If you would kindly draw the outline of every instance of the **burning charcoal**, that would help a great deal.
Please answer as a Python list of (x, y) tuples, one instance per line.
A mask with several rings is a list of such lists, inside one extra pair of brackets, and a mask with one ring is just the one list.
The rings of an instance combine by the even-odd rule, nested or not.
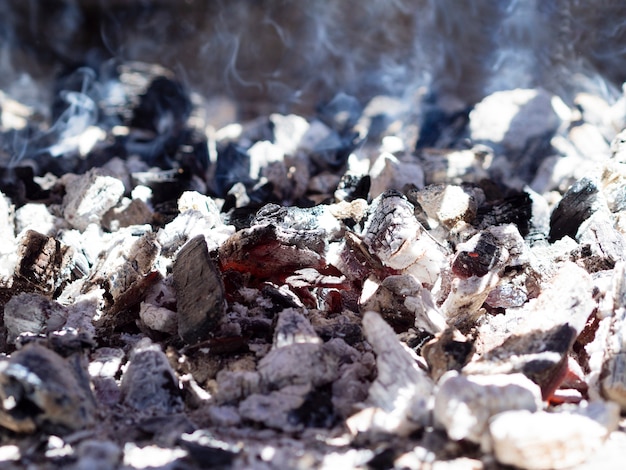
[(437, 184), (428, 186), (416, 192), (416, 200), (431, 220), (429, 225), (433, 228), (440, 223), (449, 230), (460, 221), (468, 222), (472, 222), (477, 213), (478, 203), (477, 198), (469, 191), (459, 186), (451, 185)]
[(600, 195), (598, 187), (595, 181), (589, 178), (583, 178), (575, 183), (567, 192), (553, 211), (550, 220), (550, 228), (549, 241), (552, 243), (560, 239), (565, 236), (575, 237), (581, 224), (595, 212), (605, 205), (604, 201)]
[(71, 249), (52, 237), (47, 236), (29, 229), (23, 235), (17, 249), (18, 262), (15, 272), (16, 277), (26, 285), (28, 290), (36, 290), (49, 295), (64, 282), (68, 280), (72, 265)]
[(424, 187), (424, 174), (421, 166), (416, 161), (412, 160), (404, 161), (394, 155), (387, 153), (381, 153), (373, 164), (369, 173), (370, 182), (370, 196), (373, 198), (377, 197), (387, 190), (391, 189), (398, 190), (402, 190), (404, 186), (412, 184), (418, 187)]
[(505, 465), (512, 465), (523, 469), (536, 470), (559, 468), (567, 468), (582, 464), (602, 446), (611, 431), (602, 424), (586, 416), (567, 413), (532, 412), (525, 410), (503, 412), (495, 416), (489, 426), (495, 456), (498, 462)]
[(457, 245), (457, 254), (452, 263), (452, 270), (453, 276), (450, 292), (442, 306), (442, 310), (447, 319), (449, 324), (459, 327), (466, 328), (472, 324), (476, 317), (480, 314), (479, 310), (491, 291), (500, 280), (500, 274), (509, 258), (509, 251), (500, 246), (498, 239), (490, 232), (486, 231), (478, 234), (465, 243)]
[(436, 383), (442, 375), (451, 370), (460, 371), (469, 361), (474, 352), (474, 347), (472, 342), (471, 342), (457, 330), (452, 328), (446, 328), (443, 332), (439, 333), (431, 340), (422, 347), (421, 354), (428, 364), (431, 376)]
[(370, 210), (370, 215), (364, 227), (363, 241), (370, 251), (374, 255), (387, 267), (413, 275), (424, 285), (433, 285), (442, 270), (445, 259), (445, 253), (442, 247), (426, 234), (424, 229), (414, 216), (414, 208), (405, 197), (395, 191), (387, 191), (373, 201)]
[(169, 364), (167, 357), (161, 350), (159, 346), (151, 343), (146, 337), (135, 346), (130, 356), (129, 362), (122, 376), (120, 388), (121, 394), (121, 400), (123, 404), (135, 410), (151, 415), (167, 415), (181, 411), (183, 406), (176, 376)]
[(499, 413), (510, 410), (526, 410), (534, 412), (542, 408), (541, 393), (537, 385), (521, 374), (477, 376), (466, 377), (455, 372), (448, 372), (440, 380), (438, 390), (435, 397), (434, 416), (436, 421), (445, 427), (449, 437), (454, 440), (466, 439), (472, 442), (481, 444), (484, 450), (488, 450), (490, 446), (489, 437), (487, 432), (490, 419)]
[(3, 406), (0, 412), (0, 425), (18, 433), (30, 433), (39, 428), (52, 432), (65, 432), (77, 430), (92, 426), (95, 421), (95, 407), (88, 383), (82, 383), (82, 379), (68, 361), (48, 349), (36, 344), (28, 344), (0, 364), (0, 394)]
[(365, 335), (377, 356), (377, 377), (370, 387), (366, 403), (372, 407), (356, 414), (348, 419), (347, 425), (353, 432), (358, 431), (391, 433), (404, 436), (430, 423), (431, 405), (430, 401), (434, 386), (433, 382), (419, 366), (408, 350), (404, 348), (389, 325), (376, 312), (366, 312), (363, 317), (363, 326)]
[(55, 216), (51, 213), (44, 204), (36, 203), (27, 203), (15, 211), (15, 232), (19, 234), (29, 229), (33, 230), (46, 235), (51, 236), (58, 232), (59, 229), (67, 227), (65, 220)]
[(565, 376), (567, 369), (567, 357), (576, 338), (576, 330), (568, 324), (564, 324), (545, 331), (541, 330), (536, 330), (523, 335), (512, 335), (499, 346), (482, 355), (477, 361), (471, 362), (462, 369), (465, 374), (485, 374), (521, 372), (540, 386), (543, 398), (547, 399), (559, 385)]
[(17, 337), (23, 333), (30, 333), (36, 335), (59, 330), (65, 323), (67, 315), (67, 309), (61, 305), (40, 294), (32, 293), (23, 293), (15, 296), (4, 306), (4, 324), (7, 330), (7, 339), (10, 343), (14, 343)]
[(224, 287), (221, 274), (208, 253), (206, 241), (203, 236), (198, 236), (191, 240), (178, 252), (173, 270), (173, 278), (177, 293), (178, 329), (179, 336), (188, 344), (193, 344), (208, 338), (222, 318), (225, 312)]
[(104, 214), (118, 203), (124, 192), (124, 185), (120, 180), (100, 174), (97, 170), (92, 170), (80, 176), (73, 176), (71, 181), (66, 182), (66, 194), (63, 201), (63, 214), (66, 220), (74, 227), (82, 231), (84, 231), (90, 223), (99, 223)]
[(271, 223), (266, 225), (254, 225), (248, 229), (241, 230), (230, 237), (219, 249), (219, 255), (222, 271), (230, 269), (241, 272), (247, 272), (257, 277), (266, 278), (286, 276), (299, 269), (306, 268), (322, 269), (326, 264), (322, 255), (325, 250), (325, 240), (318, 231), (284, 229)]
[[(445, 329), (445, 320), (434, 304), (429, 291), (423, 288), (413, 276), (409, 275), (387, 276), (381, 283), (374, 282), (376, 290), (367, 298), (362, 297), (360, 303), (360, 310), (364, 312), (370, 310), (378, 312), (397, 332), (405, 331), (409, 328), (417, 327), (434, 334)], [(369, 288), (364, 284), (363, 296), (365, 296)]]

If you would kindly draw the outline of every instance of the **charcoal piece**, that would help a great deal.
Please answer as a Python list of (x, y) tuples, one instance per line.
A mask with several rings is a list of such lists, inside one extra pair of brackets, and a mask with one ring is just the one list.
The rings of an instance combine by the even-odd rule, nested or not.
[(18, 261), (15, 274), (17, 278), (28, 286), (27, 290), (34, 290), (49, 295), (66, 280), (64, 274), (69, 274), (71, 263), (71, 250), (57, 240), (32, 230), (27, 230), (23, 236), (17, 249)]
[(131, 353), (128, 365), (121, 378), (120, 390), (121, 394), (120, 399), (123, 404), (139, 412), (144, 412), (149, 415), (168, 415), (182, 411), (183, 403), (178, 385), (178, 381), (174, 372), (170, 366), (167, 358), (158, 345), (152, 344), (149, 339), (145, 338), (136, 345)]
[(311, 391), (306, 395), (304, 403), (299, 407), (291, 411), (288, 418), (292, 422), (304, 425), (304, 427), (325, 428), (330, 428), (336, 423), (337, 417), (334, 411), (332, 399), (332, 384), (326, 384)]
[[(333, 216), (329, 206), (324, 205), (320, 205), (309, 208), (289, 207), (280, 206), (276, 204), (267, 204), (258, 210), (252, 222), (259, 225), (266, 224), (274, 224), (286, 231), (298, 236), (302, 235), (307, 242), (309, 237), (316, 237), (330, 241), (338, 239), (341, 234), (341, 226), (338, 220)], [(303, 235), (306, 234), (306, 239)]]
[(182, 84), (162, 76), (154, 79), (141, 97), (138, 105), (134, 110), (130, 126), (153, 131), (160, 134), (176, 133), (184, 126), (192, 107), (188, 94)]
[(63, 200), (63, 217), (75, 228), (84, 231), (90, 223), (100, 223), (101, 218), (106, 212), (117, 204), (123, 195), (125, 190), (123, 182), (114, 177), (103, 175), (99, 169), (93, 169), (80, 176), (74, 176), (66, 186), (66, 194)]
[(19, 207), (29, 201), (33, 201), (45, 199), (50, 196), (50, 191), (43, 190), (39, 184), (34, 179), (34, 172), (32, 167), (28, 166), (17, 166), (9, 168), (0, 167), (0, 190), (5, 196), (9, 197), (14, 204)]
[(310, 385), (294, 385), (286, 386), (266, 394), (255, 393), (250, 395), (239, 403), (238, 410), (242, 418), (263, 424), (268, 427), (282, 430), (288, 432), (299, 431), (303, 429), (303, 424), (295, 421), (292, 416), (293, 411), (303, 406), (307, 396), (311, 388)]
[(308, 319), (299, 310), (292, 308), (283, 310), (279, 313), (274, 331), (273, 348), (278, 348), (299, 343), (322, 343)]
[(33, 432), (37, 429), (63, 433), (79, 430), (93, 425), (95, 421), (95, 406), (88, 383), (82, 383), (82, 376), (71, 363), (52, 351), (33, 342), (0, 363), (0, 397), (2, 401), (0, 412), (0, 425), (15, 432)]
[(251, 163), (249, 154), (242, 148), (234, 144), (229, 143), (226, 147), (218, 151), (217, 161), (215, 171), (215, 186), (218, 196), (224, 196), (235, 183), (240, 182), (249, 185), (255, 183), (250, 176), (250, 167)]
[(626, 258), (626, 242), (622, 233), (616, 230), (614, 221), (610, 214), (605, 211), (596, 211), (580, 225), (577, 232), (576, 239), (579, 243), (579, 248), (572, 254), (574, 259), (578, 258), (578, 262), (582, 264), (588, 272), (592, 273), (612, 269), (617, 262)]
[(221, 320), (225, 312), (224, 286), (220, 272), (208, 253), (207, 246), (204, 236), (200, 235), (189, 241), (178, 253), (173, 268), (173, 279), (177, 294), (178, 328), (178, 335), (188, 344), (194, 344), (208, 338)]
[(595, 212), (601, 206), (601, 201), (599, 198), (599, 189), (595, 181), (589, 178), (582, 178), (573, 185), (566, 193), (553, 211), (550, 218), (550, 223), (549, 242), (552, 243), (566, 236), (575, 237), (581, 224)]
[(343, 201), (350, 202), (359, 199), (367, 199), (371, 185), (371, 179), (369, 175), (364, 175), (364, 176), (347, 173), (345, 173), (341, 178), (334, 193), (334, 196), (337, 201)]
[(314, 233), (300, 232), (290, 230), (286, 231), (273, 224), (267, 225), (254, 225), (248, 229), (244, 229), (231, 236), (219, 249), (219, 258), (222, 271), (231, 270), (248, 273), (260, 278), (284, 278), (301, 268), (308, 268), (322, 269), (326, 264), (322, 255), (325, 250), (325, 239)]
[(338, 358), (321, 343), (304, 342), (296, 343), (273, 349), (259, 361), (258, 368), (262, 381), (268, 388), (275, 389), (286, 387), (292, 385), (318, 386), (332, 382), (337, 376)]
[(476, 218), (472, 224), (479, 229), (484, 229), (496, 225), (503, 225), (511, 223), (516, 225), (521, 235), (525, 237), (529, 232), (531, 226), (532, 212), (532, 201), (530, 195), (524, 191), (507, 197), (501, 200), (491, 201), (479, 207), (477, 211)]
[(202, 468), (230, 467), (241, 450), (238, 446), (231, 444), (219, 439), (206, 430), (199, 430), (192, 433), (183, 433), (178, 441), (180, 446), (188, 451), (190, 459)]
[(160, 205), (177, 200), (185, 191), (194, 190), (192, 182), (193, 173), (186, 167), (177, 167), (173, 169), (154, 169), (144, 172), (135, 172), (131, 174), (133, 184), (147, 186), (153, 191), (150, 200), (155, 209)]
[(117, 232), (107, 248), (103, 250), (92, 270), (91, 280), (99, 284), (106, 290), (109, 301), (107, 305), (107, 315), (102, 317), (99, 324), (112, 326), (123, 323), (125, 319), (123, 315), (118, 318), (118, 314), (142, 301), (148, 287), (157, 282), (161, 275), (155, 270), (153, 265), (160, 251), (160, 247), (156, 240), (156, 235), (150, 231), (136, 235), (132, 227), (125, 229), (121, 229)]
[(447, 328), (423, 346), (421, 353), (429, 366), (431, 377), (437, 382), (442, 375), (449, 371), (460, 371), (469, 361), (474, 353), (475, 349), (472, 341), (469, 340), (458, 331), (452, 328)]
[(3, 319), (7, 332), (7, 340), (11, 343), (15, 342), (16, 338), (23, 333), (31, 333), (35, 335), (55, 331), (61, 328), (65, 322), (68, 313), (66, 308), (54, 301), (40, 294), (34, 293), (22, 293), (14, 296), (5, 306)]
[(488, 232), (483, 232), (472, 251), (460, 251), (456, 256), (452, 264), (452, 272), (460, 278), (465, 279), (469, 278), (473, 276), (482, 277), (489, 273), (494, 267), (500, 256), (500, 250), (494, 237)]
[[(427, 299), (429, 295), (425, 289), (410, 275), (396, 275), (387, 277), (376, 286), (376, 290), (367, 298), (362, 300), (359, 307), (361, 312), (372, 310), (378, 312), (392, 327), (398, 333), (406, 331), (410, 328), (419, 327), (431, 333), (437, 333), (445, 328), (445, 321), (443, 317), (437, 310), (432, 301)], [(364, 292), (368, 289), (364, 286)]]
[(487, 352), (476, 361), (469, 364), (463, 368), (463, 373), (468, 374), (513, 373), (521, 372), (540, 386), (543, 399), (547, 399), (559, 385), (564, 377), (567, 370), (567, 359), (576, 338), (577, 332), (570, 324), (560, 324), (548, 330), (536, 330), (520, 335), (512, 335), (499, 346)]
[(434, 227), (441, 223), (446, 229), (452, 229), (458, 222), (466, 222), (470, 223), (476, 215), (478, 202), (477, 199), (470, 189), (455, 185), (432, 184), (411, 194), (417, 203), (424, 211), (430, 219), (430, 225)]
[[(412, 355), (402, 345), (389, 325), (377, 314), (377, 313), (369, 311), (363, 315), (363, 329), (366, 337), (376, 355), (377, 377), (370, 387), (366, 403), (376, 409), (375, 414), (381, 414), (379, 418), (370, 423), (373, 432), (389, 432), (404, 436), (428, 424), (430, 420), (430, 397), (434, 388), (434, 384), (425, 371), (420, 368)], [(397, 399), (402, 396), (402, 400)]]

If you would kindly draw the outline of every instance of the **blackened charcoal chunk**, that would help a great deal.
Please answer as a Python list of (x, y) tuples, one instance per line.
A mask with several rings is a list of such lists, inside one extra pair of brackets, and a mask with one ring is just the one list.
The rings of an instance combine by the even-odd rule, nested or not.
[(235, 183), (240, 182), (247, 184), (254, 183), (250, 176), (250, 157), (244, 149), (234, 144), (230, 143), (218, 152), (215, 174), (215, 190), (219, 196), (224, 196)]
[(452, 267), (453, 273), (457, 276), (465, 279), (473, 276), (482, 277), (486, 275), (491, 269), (499, 257), (500, 250), (494, 237), (489, 232), (484, 232), (479, 239), (475, 248), (473, 251), (462, 251), (458, 253), (453, 262)]
[(333, 426), (337, 419), (332, 402), (332, 384), (327, 384), (319, 387), (308, 393), (303, 404), (298, 408), (289, 413), (289, 421), (293, 424), (302, 424), (306, 427), (325, 428), (329, 428)]
[(338, 201), (343, 201), (350, 202), (356, 199), (367, 199), (371, 184), (371, 180), (369, 175), (362, 176), (346, 173), (341, 178), (334, 195)]
[(44, 191), (34, 180), (34, 172), (32, 167), (28, 166), (19, 166), (8, 168), (0, 168), (0, 191), (6, 196), (10, 198), (15, 205), (20, 206), (29, 201), (43, 199), (49, 197), (49, 191)]
[(83, 378), (87, 376), (86, 371), (75, 370), (72, 364), (54, 352), (40, 345), (32, 343), (12, 355), (10, 359), (4, 359), (0, 363), (0, 425), (15, 432), (33, 432), (38, 429), (58, 433), (65, 433), (85, 428), (94, 424), (95, 406), (88, 383), (83, 383)]
[(589, 178), (582, 178), (573, 185), (566, 193), (552, 213), (550, 220), (550, 225), (549, 242), (552, 243), (566, 236), (575, 237), (579, 227), (598, 207), (599, 203), (598, 196), (599, 190), (596, 182)]
[(498, 225), (505, 225), (511, 223), (515, 224), (522, 236), (526, 236), (529, 232), (532, 215), (532, 200), (528, 193), (522, 192), (507, 197), (503, 199), (488, 203), (478, 208), (477, 216), (473, 224), (480, 229), (485, 229), (491, 226)]
[(187, 242), (177, 255), (173, 270), (173, 278), (177, 293), (178, 327), (179, 336), (188, 344), (195, 344), (208, 338), (210, 334), (222, 318), (225, 312), (224, 287), (221, 274), (209, 255), (204, 237), (201, 235)]
[(181, 411), (183, 404), (176, 376), (169, 364), (167, 357), (161, 350), (159, 346), (152, 344), (148, 339), (144, 339), (136, 345), (131, 354), (129, 363), (122, 377), (120, 386), (122, 403), (135, 410), (150, 413), (156, 415), (166, 415)]
[(139, 105), (135, 109), (131, 122), (131, 126), (152, 131), (161, 134), (176, 133), (183, 128), (192, 108), (187, 92), (181, 84), (166, 77), (156, 77), (140, 99)]
[(467, 365), (462, 371), (467, 374), (489, 374), (497, 371), (503, 373), (512, 373), (521, 372), (534, 382), (540, 386), (543, 398), (547, 399), (559, 385), (567, 371), (567, 358), (576, 338), (576, 330), (568, 324), (561, 324), (553, 327), (548, 330), (535, 330), (524, 334), (511, 336), (499, 346), (489, 351), (476, 361)]

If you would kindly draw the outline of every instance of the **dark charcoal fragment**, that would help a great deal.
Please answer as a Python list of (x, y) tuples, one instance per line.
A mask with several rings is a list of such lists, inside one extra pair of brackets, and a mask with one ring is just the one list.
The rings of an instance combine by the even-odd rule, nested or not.
[(60, 281), (59, 274), (64, 266), (70, 263), (68, 247), (62, 246), (59, 241), (54, 238), (29, 229), (22, 239), (17, 251), (19, 260), (16, 269), (16, 277), (25, 285), (23, 290), (39, 291), (50, 296), (58, 285)]
[(477, 361), (469, 364), (464, 370), (465, 373), (491, 373), (497, 370), (502, 373), (508, 373), (521, 372), (540, 386), (543, 398), (547, 399), (559, 385), (567, 371), (567, 358), (576, 338), (576, 330), (568, 324), (562, 324), (547, 330), (535, 330), (525, 334), (511, 336), (499, 346), (489, 351)]
[(335, 198), (340, 201), (345, 201), (350, 202), (356, 199), (367, 199), (370, 190), (371, 182), (370, 176), (368, 175), (363, 176), (346, 173), (341, 178), (335, 193)]
[(177, 255), (173, 270), (173, 277), (177, 295), (178, 327), (179, 336), (188, 344), (194, 344), (207, 339), (221, 319), (225, 312), (224, 287), (221, 274), (209, 255), (204, 236), (200, 235), (187, 242)]
[(597, 210), (599, 189), (596, 183), (592, 179), (586, 178), (582, 178), (573, 185), (566, 193), (552, 213), (550, 220), (549, 242), (552, 243), (566, 236), (574, 238), (581, 224)]
[(240, 182), (250, 185), (254, 183), (250, 176), (250, 156), (244, 149), (234, 144), (229, 144), (218, 152), (214, 181), (215, 181), (215, 190), (219, 196), (224, 196), (235, 183)]
[(94, 424), (95, 406), (89, 387), (86, 371), (78, 371), (80, 361), (66, 360), (52, 351), (33, 342), (13, 354), (9, 360), (5, 359), (0, 362), (0, 425), (16, 432), (32, 432), (39, 429), (57, 433), (65, 433), (85, 428)]
[(184, 87), (179, 83), (164, 77), (156, 77), (145, 92), (140, 98), (139, 105), (135, 108), (130, 126), (153, 131), (160, 134), (179, 131), (183, 126), (191, 111), (191, 102)]
[(120, 387), (122, 403), (135, 410), (157, 415), (168, 415), (182, 410), (183, 404), (176, 376), (170, 366), (166, 356), (157, 345), (151, 344), (149, 340), (143, 339), (133, 350), (130, 357), (130, 362), (122, 377)]
[(523, 192), (521, 193), (509, 196), (501, 200), (490, 202), (478, 208), (477, 215), (473, 223), (478, 229), (485, 229), (495, 225), (516, 224), (521, 235), (525, 237), (529, 232), (532, 215), (532, 200), (528, 193)]
[(457, 254), (452, 265), (452, 271), (457, 276), (465, 279), (473, 276), (482, 277), (486, 275), (494, 265), (498, 258), (500, 250), (494, 237), (488, 232), (483, 232), (474, 250), (469, 252), (462, 251)]
[(294, 410), (289, 413), (289, 421), (293, 424), (302, 424), (306, 427), (325, 428), (330, 428), (337, 422), (337, 415), (335, 414), (332, 402), (332, 384), (327, 384), (316, 388), (307, 394), (305, 401), (300, 407)]
[(355, 97), (342, 93), (338, 93), (328, 102), (318, 107), (318, 115), (321, 121), (337, 131), (342, 132), (354, 126), (357, 122), (363, 110), (361, 105)]

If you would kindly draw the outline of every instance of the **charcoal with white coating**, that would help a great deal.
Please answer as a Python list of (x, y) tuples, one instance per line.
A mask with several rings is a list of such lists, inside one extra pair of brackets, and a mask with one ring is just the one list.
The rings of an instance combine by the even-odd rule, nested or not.
[(177, 254), (173, 270), (173, 279), (177, 295), (178, 334), (187, 344), (195, 344), (209, 338), (222, 318), (225, 312), (224, 287), (220, 271), (209, 255), (206, 242), (204, 236), (200, 235), (189, 241)]
[(35, 293), (23, 293), (15, 296), (5, 305), (3, 318), (5, 326), (7, 330), (7, 339), (10, 343), (14, 343), (16, 339), (20, 334), (27, 333), (35, 335), (47, 333), (58, 330), (65, 324), (68, 313), (68, 309), (45, 296)]
[(69, 360), (40, 345), (33, 343), (14, 353), (0, 362), (0, 396), (2, 403), (0, 410), (0, 426), (19, 433), (31, 433), (41, 428), (52, 432), (66, 433), (90, 427), (95, 424), (96, 412), (95, 403), (88, 384), (83, 381), (87, 373), (79, 374)]

